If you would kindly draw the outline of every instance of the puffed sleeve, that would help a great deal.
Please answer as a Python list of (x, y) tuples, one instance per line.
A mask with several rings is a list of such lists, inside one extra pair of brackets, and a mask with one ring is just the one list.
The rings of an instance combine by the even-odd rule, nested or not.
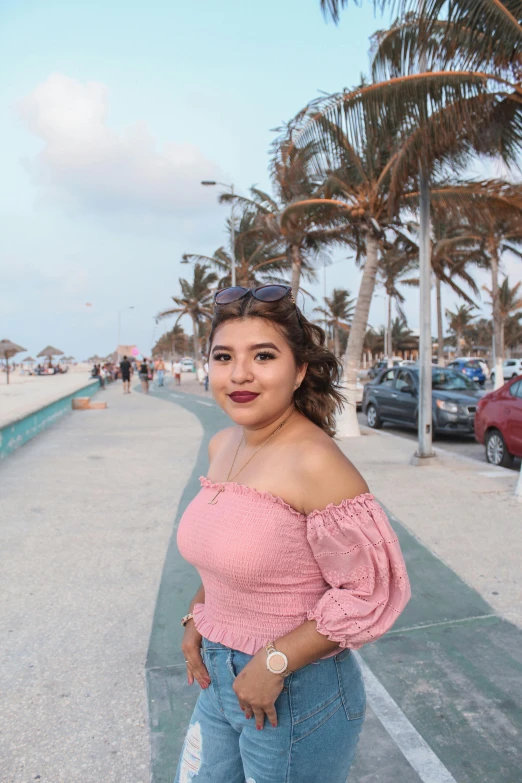
[(389, 630), (406, 605), (411, 595), (410, 585), (400, 546), (386, 514), (371, 494), (364, 494), (355, 498), (345, 500), (339, 505), (329, 505), (325, 510), (312, 512), (307, 518), (307, 537), (317, 563), (325, 580), (331, 587), (308, 613), (308, 619), (316, 621), (318, 631), (341, 646), (355, 649), (380, 637)]

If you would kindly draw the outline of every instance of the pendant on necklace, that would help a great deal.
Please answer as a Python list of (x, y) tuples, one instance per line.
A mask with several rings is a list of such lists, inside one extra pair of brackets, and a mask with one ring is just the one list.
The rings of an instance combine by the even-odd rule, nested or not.
[(217, 504), (217, 500), (219, 496), (220, 493), (225, 491), (225, 489), (222, 485), (218, 490), (215, 496), (209, 501), (208, 500), (208, 504), (214, 505)]

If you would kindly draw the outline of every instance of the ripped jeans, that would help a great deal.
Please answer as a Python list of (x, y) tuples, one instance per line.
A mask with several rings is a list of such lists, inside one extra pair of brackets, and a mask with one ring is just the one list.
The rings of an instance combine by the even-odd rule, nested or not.
[(203, 639), (202, 654), (211, 679), (211, 686), (199, 694), (186, 736), (174, 783), (291, 783), (345, 783), (355, 752), (364, 719), (366, 697), (362, 676), (354, 656), (347, 649), (334, 656), (314, 662), (287, 676), (283, 690), (275, 703), (278, 721), (274, 729), (266, 719), (263, 731), (256, 730), (255, 720), (245, 718), (232, 687), (234, 679), (250, 660), (252, 656)]

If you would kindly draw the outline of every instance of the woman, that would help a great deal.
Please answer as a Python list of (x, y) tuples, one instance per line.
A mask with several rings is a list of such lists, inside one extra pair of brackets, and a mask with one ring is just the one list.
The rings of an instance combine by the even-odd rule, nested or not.
[(368, 491), (367, 483), (334, 442), (334, 414), (343, 401), (338, 389), (341, 368), (335, 356), (324, 347), (324, 332), (298, 312), (289, 286), (268, 285), (252, 290), (236, 287), (217, 292), (210, 341), (210, 382), (214, 398), (236, 425), (215, 434), (209, 445), (210, 468), (201, 489), (184, 514), (178, 530), (178, 546), (183, 556), (197, 568), (203, 582), (181, 623), (186, 627), (182, 644), (189, 685), (196, 681), (202, 686), (180, 758), (175, 783), (196, 779), (200, 783), (345, 783), (364, 719), (365, 693), (359, 668), (351, 651), (387, 632), (410, 598), (409, 582), (398, 543), (384, 512)]
[(147, 359), (144, 357), (140, 365), (139, 373), (142, 389), (144, 393), (148, 394), (149, 388), (149, 371), (150, 373), (149, 367), (147, 363)]

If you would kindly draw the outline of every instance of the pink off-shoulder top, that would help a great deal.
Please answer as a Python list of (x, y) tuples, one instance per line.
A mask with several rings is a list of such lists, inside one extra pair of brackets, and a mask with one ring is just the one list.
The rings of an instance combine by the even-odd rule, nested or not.
[[(382, 636), (392, 626), (410, 598), (410, 586), (399, 543), (384, 511), (371, 494), (364, 494), (305, 516), (279, 498), (244, 485), (228, 482), (217, 484), (201, 476), (201, 490), (187, 508), (178, 527), (177, 542), (181, 555), (199, 571), (205, 590), (205, 603), (196, 604), (193, 611), (196, 628), (207, 639), (252, 655), (268, 643), (292, 631), (307, 620), (316, 620), (318, 631), (341, 646), (355, 649)], [(217, 504), (209, 504), (219, 489)]]

